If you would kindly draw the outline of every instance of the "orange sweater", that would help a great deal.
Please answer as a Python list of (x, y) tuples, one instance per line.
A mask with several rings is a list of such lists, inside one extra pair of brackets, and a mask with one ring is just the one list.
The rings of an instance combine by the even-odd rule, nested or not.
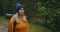
[[(29, 29), (29, 27), (28, 22), (23, 20), (21, 16), (20, 18), (20, 22), (16, 24), (15, 28), (15, 32), (30, 32)], [(9, 32), (13, 32), (13, 31), (14, 26), (13, 28), (14, 23), (13, 25), (14, 19), (13, 17), (12, 17), (9, 22), (8, 29)]]

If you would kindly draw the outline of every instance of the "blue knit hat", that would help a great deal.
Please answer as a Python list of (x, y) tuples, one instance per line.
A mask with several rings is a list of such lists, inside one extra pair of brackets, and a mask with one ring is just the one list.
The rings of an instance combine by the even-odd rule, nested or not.
[(17, 12), (20, 8), (24, 8), (24, 6), (22, 4), (18, 3), (16, 3), (16, 10)]

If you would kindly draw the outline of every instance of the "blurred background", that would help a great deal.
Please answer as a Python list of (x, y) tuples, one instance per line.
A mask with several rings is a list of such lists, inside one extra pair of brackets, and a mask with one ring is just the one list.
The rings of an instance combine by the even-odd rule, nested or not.
[(15, 5), (16, 3), (20, 3), (24, 5), (25, 7), (25, 14), (27, 17), (29, 23), (30, 29), (31, 32), (60, 32), (60, 0), (0, 0), (0, 32), (7, 32), (8, 30), (8, 23), (10, 19), (16, 12)]

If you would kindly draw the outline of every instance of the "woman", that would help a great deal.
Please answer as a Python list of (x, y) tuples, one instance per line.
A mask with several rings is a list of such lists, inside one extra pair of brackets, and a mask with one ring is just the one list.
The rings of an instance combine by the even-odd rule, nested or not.
[[(29, 26), (27, 20), (26, 21), (26, 16), (24, 14), (24, 6), (22, 4), (18, 3), (16, 5), (16, 14), (10, 19), (8, 27), (8, 32), (31, 32), (29, 30)], [(15, 23), (15, 24), (14, 25), (14, 23)]]

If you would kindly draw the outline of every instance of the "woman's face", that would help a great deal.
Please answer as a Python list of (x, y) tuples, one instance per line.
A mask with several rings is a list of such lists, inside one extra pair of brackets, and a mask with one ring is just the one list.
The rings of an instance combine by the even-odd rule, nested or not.
[(19, 15), (24, 15), (24, 8), (20, 8), (18, 12)]

